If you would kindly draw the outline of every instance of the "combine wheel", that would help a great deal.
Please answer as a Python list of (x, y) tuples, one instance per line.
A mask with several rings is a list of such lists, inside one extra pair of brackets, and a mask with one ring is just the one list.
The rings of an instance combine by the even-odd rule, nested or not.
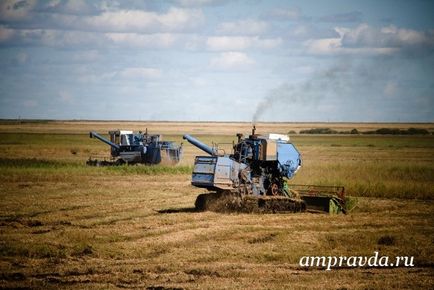
[(223, 193), (219, 192), (212, 192), (210, 193), (206, 193), (198, 195), (195, 202), (195, 207), (197, 211), (200, 211), (213, 210), (214, 208), (219, 206), (218, 202), (221, 198)]
[(270, 191), (273, 196), (277, 196), (279, 193), (279, 188), (277, 184), (275, 183), (273, 183), (270, 188)]
[(206, 207), (207, 199), (207, 194), (199, 194), (201, 195), (197, 196), (195, 203), (195, 207), (197, 211), (204, 211), (208, 208)]

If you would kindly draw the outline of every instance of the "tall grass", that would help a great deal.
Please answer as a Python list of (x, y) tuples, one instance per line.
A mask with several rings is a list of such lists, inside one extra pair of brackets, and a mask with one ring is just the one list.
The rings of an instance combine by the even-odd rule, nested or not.
[(157, 165), (147, 166), (143, 165), (129, 166), (128, 165), (104, 167), (97, 167), (87, 166), (81, 163), (31, 158), (31, 159), (22, 158), (18, 159), (14, 159), (0, 158), (0, 180), (8, 182), (52, 181), (64, 181), (68, 179), (79, 179), (85, 176), (90, 176), (115, 175), (119, 176), (132, 175), (157, 175), (166, 174), (170, 175), (185, 174), (189, 174), (193, 171), (191, 166), (173, 166)]
[(344, 186), (348, 195), (377, 197), (398, 198), (434, 199), (434, 164), (423, 162), (415, 162), (411, 163), (391, 161), (368, 161), (351, 161), (345, 162), (323, 161), (319, 163), (307, 162), (297, 175), (291, 182), (297, 184), (337, 185)]
[(105, 168), (105, 170), (114, 174), (144, 174), (148, 175), (171, 174), (190, 174), (192, 171), (192, 166), (176, 166), (156, 165), (152, 165), (148, 166), (144, 165), (131, 166), (125, 165), (120, 166), (113, 166)]
[[(296, 183), (327, 185), (341, 185), (346, 187), (347, 194), (358, 196), (434, 199), (434, 136), (305, 136), (297, 135), (292, 140), (302, 154), (303, 164), (302, 168), (291, 182)], [(89, 167), (84, 164), (92, 153), (109, 153), (106, 144), (89, 139), (87, 135), (71, 134), (42, 134), (2, 133), (0, 143), (0, 180), (9, 182), (36, 181), (60, 181), (68, 179), (77, 180), (86, 176), (100, 176), (157, 175), (164, 174), (173, 175), (182, 174), (187, 176), (191, 174), (195, 156), (204, 153), (190, 145), (184, 145), (184, 155), (181, 165), (173, 166), (156, 165), (147, 166)], [(233, 136), (213, 135), (198, 135), (197, 137), (207, 144), (214, 142), (224, 144), (229, 151)], [(181, 136), (169, 136), (175, 140)], [(71, 154), (71, 149), (75, 150), (76, 154)]]

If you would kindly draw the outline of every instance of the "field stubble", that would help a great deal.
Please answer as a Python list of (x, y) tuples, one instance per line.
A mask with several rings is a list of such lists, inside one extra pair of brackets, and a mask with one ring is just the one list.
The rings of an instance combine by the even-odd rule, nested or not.
[[(190, 186), (190, 171), (194, 156), (201, 152), (185, 144), (185, 157), (181, 165), (174, 167), (151, 167), (91, 168), (82, 165), (90, 153), (107, 154), (108, 148), (83, 134), (16, 134), (3, 132), (0, 144), (0, 273), (0, 285), (5, 287), (74, 288), (164, 287), (193, 288), (273, 288), (347, 289), (360, 288), (430, 288), (433, 284), (434, 238), (433, 169), (434, 153), (432, 137), (330, 136), (294, 136), (293, 140), (303, 155), (304, 165), (293, 182), (298, 183), (345, 185), (349, 194), (359, 196), (358, 206), (348, 215), (289, 214), (267, 215), (227, 214), (192, 211), (196, 196), (204, 191)], [(390, 256), (415, 256), (415, 268), (377, 268), (343, 269), (328, 271), (313, 268), (308, 270), (298, 266), (299, 257), (310, 255), (372, 255), (374, 251)], [(204, 135), (198, 136), (206, 142), (230, 143), (235, 137), (229, 135)], [(181, 140), (181, 135), (168, 135), (166, 139)]]

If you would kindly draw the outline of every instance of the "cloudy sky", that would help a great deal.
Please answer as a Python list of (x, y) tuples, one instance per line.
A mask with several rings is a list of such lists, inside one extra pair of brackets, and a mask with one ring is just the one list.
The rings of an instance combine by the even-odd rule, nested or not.
[(0, 118), (77, 119), (220, 121), (407, 121), (415, 122), (434, 121), (434, 0), (357, 1), (341, 0), (316, 1), (228, 0), (155, 0), (132, 1), (128, 0), (72, 1), (0, 0)]

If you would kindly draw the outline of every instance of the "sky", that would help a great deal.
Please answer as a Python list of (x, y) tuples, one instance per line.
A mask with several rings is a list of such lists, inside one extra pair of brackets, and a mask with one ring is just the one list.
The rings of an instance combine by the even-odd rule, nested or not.
[(434, 122), (434, 1), (428, 0), (378, 0), (276, 1), (270, 0), (143, 0), (102, 0), (98, 1), (68, 0), (0, 0), (0, 119), (165, 120), (169, 121), (326, 122)]

